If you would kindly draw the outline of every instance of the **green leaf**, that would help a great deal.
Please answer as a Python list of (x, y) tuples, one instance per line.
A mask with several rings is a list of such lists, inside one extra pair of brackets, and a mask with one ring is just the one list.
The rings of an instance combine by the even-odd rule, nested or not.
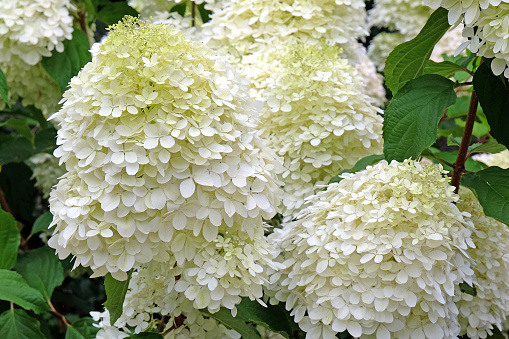
[(15, 118), (12, 118), (0, 123), (0, 126), (8, 126), (14, 129), (15, 130), (22, 136), (28, 140), (33, 144), (34, 142), (34, 134), (32, 133), (30, 125), (33, 125), (33, 121), (30, 119), (24, 117), (24, 118), (19, 119)]
[(46, 301), (49, 301), (54, 289), (62, 284), (64, 278), (64, 274), (62, 266), (54, 250), (46, 246), (31, 250), (19, 257), (15, 267), (16, 271), (21, 274), (29, 286), (38, 290), (44, 297)]
[(124, 16), (129, 15), (134, 17), (138, 17), (139, 13), (135, 9), (131, 7), (125, 2), (111, 2), (102, 8), (97, 12), (97, 19), (103, 22), (108, 25), (114, 24), (121, 20)]
[(259, 304), (258, 302), (249, 300), (249, 298), (242, 298), (242, 302), (237, 307), (238, 312), (237, 313), (236, 319), (246, 322), (253, 322), (273, 332), (278, 333), (287, 338), (292, 338), (293, 331), (298, 331), (299, 329), (298, 325), (293, 320), (293, 318), (288, 311), (284, 308), (284, 304), (272, 305), (265, 307)]
[(72, 77), (78, 74), (82, 67), (90, 61), (91, 61), (90, 46), (88, 38), (84, 32), (78, 29), (74, 29), (72, 36), (72, 40), (66, 40), (63, 42), (64, 46), (64, 51), (61, 53), (54, 51), (51, 57), (46, 57), (41, 60), (44, 69), (57, 84), (62, 92), (65, 91)]
[(94, 326), (93, 327), (94, 321), (91, 317), (85, 317), (77, 320), (73, 322), (71, 326), (68, 326), (66, 334), (65, 339), (95, 339), (96, 335), (99, 330), (100, 329)]
[(37, 218), (33, 225), (30, 236), (31, 235), (33, 235), (39, 232), (43, 231), (47, 231), (49, 226), (51, 223), (53, 219), (53, 215), (49, 212), (45, 212)]
[(445, 109), (454, 103), (456, 99), (453, 82), (441, 76), (429, 74), (410, 81), (401, 89), (391, 101), (386, 110), (383, 124), (384, 154), (387, 161), (395, 160), (402, 161), (408, 158), (417, 158), (425, 148), (430, 146), (435, 142), (439, 120), (443, 116)]
[(451, 77), (456, 73), (462, 71), (466, 72), (467, 70), (459, 65), (449, 61), (444, 61), (439, 63), (429, 60), (424, 70), (424, 74), (435, 74), (443, 76), (447, 78)]
[(185, 16), (186, 11), (187, 7), (187, 2), (183, 2), (181, 3), (176, 5), (172, 7), (171, 11), (169, 12), (177, 12), (179, 15), (184, 16)]
[(477, 197), (486, 215), (498, 220), (505, 224), (509, 224), (509, 170), (496, 167), (489, 167), (475, 173), (465, 173), (462, 177), (461, 184), (471, 189)]
[(329, 184), (332, 183), (341, 181), (343, 179), (339, 176), (344, 173), (354, 173), (363, 170), (368, 166), (372, 165), (384, 159), (384, 155), (371, 155), (365, 157), (361, 159), (350, 169), (346, 169), (340, 172), (338, 176), (333, 177), (329, 182)]
[(19, 231), (17, 227), (17, 223), (12, 215), (4, 211), (0, 207), (0, 269), (11, 269), (16, 262), (18, 248), (20, 244), (20, 235)]
[(203, 23), (208, 23), (206, 22), (210, 21), (210, 17), (212, 13), (212, 12), (205, 8), (205, 4), (207, 3), (203, 3), (197, 6)]
[(37, 132), (35, 136), (35, 149), (34, 154), (39, 153), (52, 153), (56, 146), (56, 128), (50, 127)]
[(454, 105), (448, 108), (447, 115), (448, 117), (453, 118), (464, 116), (466, 116), (468, 113), (470, 101), (470, 96), (462, 96), (457, 98), (457, 100)]
[(0, 272), (0, 300), (4, 300), (12, 302), (28, 310), (32, 310), (38, 314), (49, 310), (49, 308), (41, 293), (28, 285), (21, 275), (13, 271), (1, 269)]
[(488, 142), (481, 144), (477, 143), (470, 146), (469, 147), (469, 153), (473, 154), (478, 153), (498, 153), (506, 149), (506, 147), (500, 144), (494, 139), (493, 138), (488, 141)]
[(44, 339), (46, 338), (40, 329), (40, 324), (38, 320), (29, 316), (24, 310), (18, 309), (11, 309), (0, 314), (0, 338), (11, 339)]
[(32, 170), (25, 163), (21, 162), (22, 163), (12, 163), (2, 166), (2, 170), (0, 173), (0, 186), (9, 205), (11, 214), (15, 217), (16, 220), (22, 223), (32, 223), (34, 220), (32, 215), (35, 204), (34, 194), (36, 191), (34, 186), (35, 182), (32, 178)]
[(27, 159), (34, 154), (34, 150), (31, 143), (27, 139), (20, 136), (12, 137), (0, 144), (0, 166), (3, 166), (12, 162), (21, 162)]
[(108, 310), (110, 314), (110, 323), (113, 325), (116, 321), (122, 314), (123, 310), (123, 304), (128, 287), (132, 272), (132, 270), (128, 272), (128, 278), (124, 281), (119, 281), (113, 278), (109, 272), (105, 277), (104, 284), (107, 298), (106, 302), (103, 304)]
[(218, 312), (214, 313), (209, 313), (205, 308), (200, 311), (207, 316), (212, 318), (220, 322), (228, 328), (237, 331), (241, 335), (243, 339), (261, 339), (261, 337), (253, 326), (247, 325), (245, 321), (232, 316), (231, 311), (225, 308), (221, 308)]
[(6, 103), (9, 108), (12, 107), (9, 99), (8, 92), (8, 87), (6, 79), (4, 72), (0, 69), (0, 96), (5, 103)]
[(465, 293), (476, 297), (477, 293), (475, 285), (471, 286), (465, 282), (461, 282), (463, 283), (460, 283), (460, 289), (462, 293)]
[(421, 31), (415, 38), (396, 47), (391, 53), (387, 59), (385, 67), (386, 86), (395, 94), (409, 81), (422, 75), (435, 45), (442, 37), (446, 33), (450, 26), (448, 22), (448, 11), (443, 8), (438, 8), (430, 17)]
[(509, 128), (509, 90), (506, 86), (506, 82), (504, 78), (500, 76), (496, 76), (492, 73), (489, 60), (480, 65), (474, 75), (473, 84), (478, 98), (491, 128), (491, 135), (500, 143), (509, 148), (509, 135), (507, 131)]

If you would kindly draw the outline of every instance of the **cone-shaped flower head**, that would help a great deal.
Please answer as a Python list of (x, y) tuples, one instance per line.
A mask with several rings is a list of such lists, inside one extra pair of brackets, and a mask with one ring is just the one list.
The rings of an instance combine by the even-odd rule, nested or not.
[(55, 155), (61, 158), (68, 171), (50, 196), (50, 207), (54, 216), (55, 234), (49, 242), (62, 258), (70, 254), (76, 256), (76, 265), (90, 266), (98, 276), (111, 272), (115, 277), (125, 278), (125, 272), (152, 260), (166, 262), (175, 257), (179, 266), (194, 258), (200, 249), (230, 237), (254, 240), (263, 235), (262, 218), (269, 219), (276, 213), (278, 183), (274, 178), (276, 158), (263, 144), (255, 129), (254, 117), (257, 113), (244, 87), (228, 63), (201, 44), (190, 41), (171, 26), (154, 25), (129, 18), (114, 26), (104, 43), (92, 46), (93, 58), (71, 82), (70, 88), (64, 95), (63, 108), (52, 117), (60, 124)]
[(471, 191), (461, 187), (458, 208), (463, 211), (472, 214), (469, 218), (475, 226), (475, 231), (471, 234), (476, 247), (468, 250), (475, 276), (473, 283), (476, 291), (475, 296), (463, 293), (458, 295), (457, 302), (460, 313), (461, 335), (466, 335), (470, 338), (485, 338), (493, 334), (492, 330), (495, 326), (502, 330), (502, 325), (509, 315), (509, 226), (485, 215), (481, 206)]
[(346, 168), (350, 168), (360, 159), (365, 156), (382, 152), (382, 118), (377, 114), (379, 110), (370, 104), (370, 98), (362, 93), (358, 73), (346, 60), (339, 57), (337, 48), (328, 45), (316, 46), (307, 46), (299, 44), (290, 46), (270, 55), (257, 75), (253, 75), (252, 96), (267, 103), (260, 114), (261, 124), (260, 133), (284, 160), (284, 171), (281, 178), (285, 182), (283, 197), (284, 210), (283, 215), (289, 217), (303, 207), (305, 198), (320, 189), (317, 185), (327, 184), (330, 179)]
[(277, 46), (283, 41), (288, 44), (299, 42), (316, 45), (323, 39), (332, 44), (343, 44), (355, 42), (357, 38), (367, 35), (365, 3), (361, 0), (230, 0), (222, 10), (213, 14), (211, 21), (204, 26), (204, 32), (210, 40), (208, 44), (213, 48), (222, 49), (237, 55), (243, 55), (265, 50), (269, 46)]
[(327, 189), (310, 198), (312, 206), (305, 210), (297, 221), (289, 223), (269, 237), (279, 247), (279, 260), (285, 268), (272, 275), (269, 290), (275, 297), (273, 301), (284, 301), (303, 330), (307, 332), (307, 338), (334, 338), (336, 333), (348, 330), (353, 337), (369, 335), (379, 338), (455, 338), (459, 333), (458, 310), (453, 300), (456, 286), (463, 281), (472, 282), (472, 271), (465, 253), (473, 244), (471, 239), (472, 225), (453, 203), (458, 199), (441, 167), (426, 165), (407, 160), (402, 163), (382, 161), (356, 174), (345, 174), (340, 182), (329, 185)]

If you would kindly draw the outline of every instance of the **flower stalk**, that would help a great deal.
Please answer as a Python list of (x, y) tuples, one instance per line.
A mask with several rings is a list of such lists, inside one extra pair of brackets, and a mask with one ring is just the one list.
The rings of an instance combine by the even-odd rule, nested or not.
[(470, 144), (475, 120), (476, 118), (478, 104), (479, 102), (475, 91), (473, 89), (471, 98), (464, 131), (459, 149), (458, 155), (453, 167), (454, 169), (452, 176), (451, 183), (455, 188), (455, 193), (458, 193), (462, 174), (465, 170), (465, 164), (468, 157), (468, 148)]

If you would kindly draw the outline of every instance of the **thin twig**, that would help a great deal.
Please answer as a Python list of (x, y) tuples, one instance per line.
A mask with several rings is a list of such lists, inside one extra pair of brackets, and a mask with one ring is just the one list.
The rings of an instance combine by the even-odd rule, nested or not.
[(461, 143), (459, 149), (457, 158), (455, 163), (453, 167), (454, 169), (452, 176), (451, 183), (455, 188), (455, 193), (458, 193), (461, 180), (462, 173), (464, 172), (466, 160), (468, 159), (468, 148), (470, 144), (475, 120), (476, 120), (477, 107), (479, 102), (476, 94), (474, 89), (471, 97), (469, 109), (467, 116), (466, 123)]
[(167, 334), (173, 330), (178, 328), (183, 325), (185, 319), (183, 315), (182, 314), (177, 317), (174, 318), (174, 325), (161, 334), (163, 337)]
[(87, 34), (87, 29), (86, 18), (84, 13), (80, 11), (78, 14), (80, 27), (82, 31), (86, 34)]
[(67, 329), (68, 326), (70, 325), (65, 316), (58, 312), (53, 305), (51, 301), (48, 301), (48, 303), (51, 309), (51, 313), (57, 318), (57, 323), (58, 321), (59, 326), (64, 333), (66, 333)]

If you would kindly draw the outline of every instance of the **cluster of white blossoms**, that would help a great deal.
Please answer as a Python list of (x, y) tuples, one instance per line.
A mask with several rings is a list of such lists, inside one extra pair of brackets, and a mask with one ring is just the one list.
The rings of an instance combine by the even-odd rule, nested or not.
[(370, 26), (385, 27), (392, 31), (397, 31), (406, 36), (416, 36), (429, 18), (433, 11), (430, 7), (424, 5), (421, 1), (409, 0), (375, 0), (373, 9), (370, 10), (368, 16), (368, 21)]
[(356, 69), (349, 64), (347, 60), (340, 57), (338, 48), (324, 44), (307, 46), (299, 44), (282, 48), (270, 54), (256, 75), (252, 76), (253, 82), (251, 92), (252, 96), (266, 103), (260, 114), (260, 134), (268, 143), (284, 160), (284, 170), (281, 176), (283, 183), (283, 215), (288, 219), (305, 206), (305, 198), (321, 189), (320, 185), (327, 184), (330, 179), (346, 168), (350, 168), (359, 160), (366, 155), (382, 153), (382, 118), (377, 114), (381, 111), (369, 103), (370, 99), (361, 92), (361, 85)]
[(56, 155), (66, 166), (67, 172), (50, 196), (50, 209), (53, 215), (54, 234), (49, 243), (62, 258), (72, 254), (76, 265), (90, 266), (96, 276), (110, 272), (115, 279), (125, 280), (127, 271), (155, 261), (170, 264), (173, 260), (186, 276), (179, 284), (179, 291), (196, 291), (187, 297), (198, 305), (215, 311), (221, 305), (232, 309), (242, 296), (260, 298), (266, 263), (270, 267), (270, 250), (264, 238), (263, 219), (271, 219), (279, 203), (278, 192), (280, 184), (274, 177), (280, 160), (265, 145), (257, 134), (255, 119), (258, 112), (250, 99), (246, 88), (226, 61), (201, 44), (189, 40), (171, 26), (153, 25), (130, 17), (113, 27), (105, 41), (92, 47), (92, 59), (71, 82), (70, 89), (64, 93), (63, 108), (52, 117), (59, 125)]
[(509, 78), (509, 51), (508, 36), (509, 14), (509, 0), (425, 0), (424, 3), (434, 8), (441, 6), (449, 10), (448, 17), (450, 24), (455, 24), (460, 22), (464, 22), (463, 36), (469, 39), (458, 48), (461, 50), (468, 47), (471, 52), (475, 53), (479, 56), (494, 59), (491, 65), (492, 70), (495, 75), (499, 75), (503, 73), (506, 78)]
[[(376, 35), (370, 45), (368, 55), (375, 63), (378, 70), (383, 71), (387, 57), (394, 48), (399, 45), (414, 38), (424, 26), (433, 11), (431, 8), (418, 1), (410, 0), (375, 0), (375, 6), (368, 14), (368, 21), (370, 26), (383, 27), (388, 29), (392, 32), (382, 32)], [(438, 62), (443, 61), (442, 54), (450, 55), (454, 54), (458, 47), (464, 40), (461, 27), (450, 29), (437, 44), (430, 59)]]
[(353, 64), (358, 71), (360, 79), (362, 82), (361, 91), (368, 96), (373, 104), (378, 107), (383, 107), (387, 101), (385, 88), (383, 87), (384, 79), (382, 75), (378, 73), (375, 62), (368, 56), (366, 48), (358, 43), (358, 47), (360, 51), (360, 62)]
[(199, 338), (203, 339), (212, 338), (239, 339), (240, 335), (236, 331), (228, 329), (214, 319), (206, 317), (203, 313), (196, 309), (185, 293), (177, 292), (173, 286), (180, 281), (182, 270), (177, 267), (172, 267), (170, 263), (152, 263), (133, 273), (123, 305), (123, 313), (113, 326), (110, 322), (108, 309), (101, 313), (97, 312), (92, 313), (96, 321), (101, 320), (99, 324), (101, 329), (96, 338), (122, 338), (134, 333), (138, 333), (146, 329), (156, 321), (152, 315), (157, 312), (165, 317), (165, 331), (172, 328), (165, 336), (165, 338), (185, 339), (190, 338)]
[(454, 300), (457, 287), (462, 281), (472, 285), (473, 273), (466, 251), (474, 247), (471, 236), (475, 226), (467, 219), (468, 213), (462, 213), (454, 204), (458, 199), (443, 168), (407, 160), (401, 163), (383, 161), (354, 174), (345, 174), (339, 183), (330, 184), (327, 189), (309, 198), (312, 205), (301, 213), (297, 221), (288, 223), (269, 237), (279, 252), (278, 260), (285, 267), (272, 275), (269, 290), (273, 302), (284, 301), (294, 319), (307, 334), (306, 338), (335, 338), (336, 333), (347, 330), (353, 337), (370, 336), (381, 338), (455, 338), (460, 333), (459, 312)]
[(359, 38), (367, 35), (366, 14), (364, 0), (230, 0), (222, 10), (214, 13), (211, 17), (211, 21), (204, 26), (205, 39), (210, 47), (229, 53), (236, 58), (257, 52), (265, 53), (268, 47), (277, 48), (283, 40), (287, 44), (301, 43), (309, 45), (317, 45), (324, 39), (331, 44), (341, 44), (346, 45), (354, 43)]
[(509, 167), (509, 150), (504, 150), (504, 151), (497, 153), (492, 154), (490, 153), (477, 154), (473, 156), (473, 159), (477, 161), (481, 162), (487, 165), (488, 166), (496, 166), (504, 169), (508, 169)]
[(50, 154), (44, 153), (40, 153), (35, 155), (28, 159), (28, 163), (31, 168), (33, 172), (32, 178), (36, 180), (36, 186), (41, 190), (43, 194), (43, 198), (48, 198), (51, 190), (58, 183), (58, 179), (66, 172), (64, 167), (60, 165), (58, 159)]
[(495, 326), (502, 331), (502, 326), (509, 314), (509, 227), (485, 215), (481, 206), (471, 191), (461, 187), (458, 206), (462, 211), (470, 213), (469, 219), (473, 222), (475, 229), (472, 234), (472, 239), (475, 244), (475, 248), (471, 248), (467, 251), (473, 263), (472, 267), (475, 273), (474, 284), (476, 292), (475, 296), (465, 293), (459, 294), (456, 298), (460, 314), (459, 318), (461, 326), (461, 335), (466, 335), (470, 338), (486, 338), (493, 334), (492, 330)]
[[(60, 96), (58, 88), (49, 77), (39, 63), (43, 57), (51, 56), (53, 50), (63, 52), (63, 41), (72, 38), (73, 26), (73, 19), (69, 11), (75, 9), (69, 0), (0, 0), (0, 69), (5, 73), (9, 90), (10, 100), (14, 101), (22, 97), (24, 105), (33, 105), (48, 112), (55, 108)], [(0, 102), (2, 108), (5, 103)]]

